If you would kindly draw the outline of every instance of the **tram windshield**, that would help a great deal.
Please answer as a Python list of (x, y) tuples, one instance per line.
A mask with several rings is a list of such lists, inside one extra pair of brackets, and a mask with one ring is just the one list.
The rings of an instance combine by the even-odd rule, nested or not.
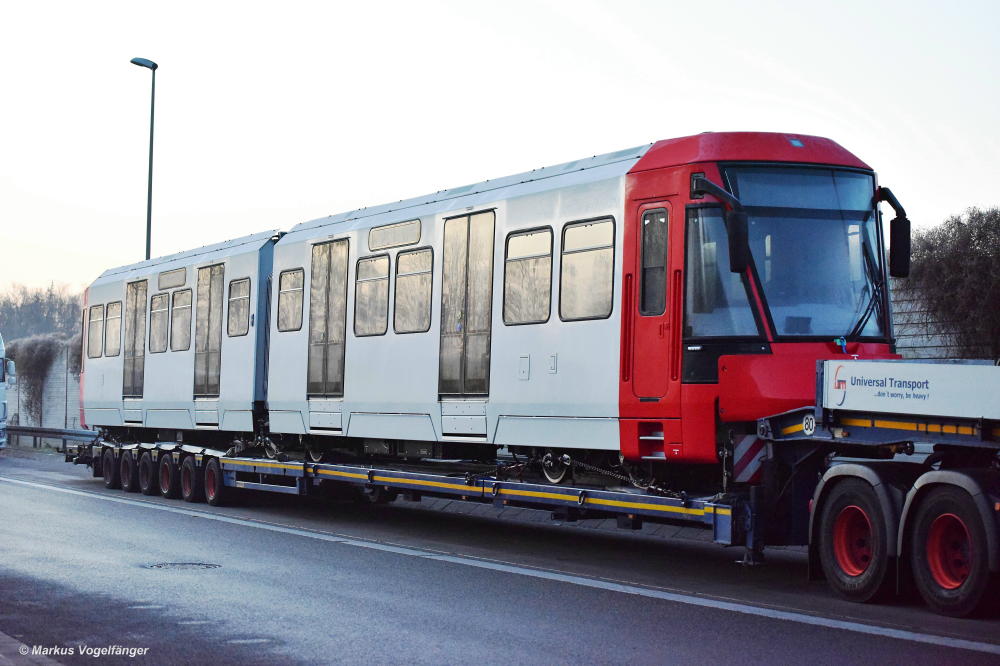
[(732, 192), (743, 204), (749, 216), (749, 243), (763, 292), (778, 336), (884, 337), (884, 310), (886, 302), (882, 250), (873, 202), (874, 182), (872, 174), (842, 169), (748, 165), (726, 167), (725, 174)]

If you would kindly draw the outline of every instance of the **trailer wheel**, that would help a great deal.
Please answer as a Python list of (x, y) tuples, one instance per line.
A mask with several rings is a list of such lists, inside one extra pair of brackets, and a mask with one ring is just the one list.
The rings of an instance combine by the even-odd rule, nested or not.
[(868, 483), (859, 479), (846, 479), (833, 487), (823, 506), (820, 525), (820, 558), (829, 586), (842, 597), (856, 602), (872, 602), (886, 594), (892, 577), (888, 575), (889, 563), (886, 534), (886, 519), (873, 489)]
[(204, 481), (203, 476), (199, 474), (193, 456), (186, 456), (183, 460), (180, 469), (180, 477), (181, 495), (184, 500), (188, 502), (199, 502), (204, 501)]
[(101, 460), (102, 468), (102, 473), (105, 487), (111, 489), (121, 488), (120, 483), (119, 469), (114, 457), (114, 451), (109, 448), (104, 450)]
[(227, 493), (222, 470), (218, 460), (213, 458), (208, 463), (205, 467), (204, 482), (204, 489), (206, 500), (211, 506), (219, 506), (223, 504)]
[(169, 454), (161, 455), (159, 463), (159, 492), (164, 498), (173, 499), (180, 497), (180, 475), (177, 465), (174, 463), (173, 456)]
[(156, 466), (154, 461), (152, 452), (146, 450), (139, 459), (138, 468), (138, 483), (140, 492), (144, 495), (151, 496), (159, 493), (159, 488), (156, 471)]
[(930, 490), (918, 507), (914, 519), (912, 536), (910, 541), (913, 575), (918, 589), (925, 602), (936, 612), (949, 616), (960, 617), (984, 612), (997, 605), (998, 577), (989, 570), (985, 527), (971, 496), (960, 488), (945, 486)]
[(125, 453), (120, 458), (120, 481), (122, 490), (126, 492), (138, 492), (139, 486), (138, 470), (134, 456), (130, 453)]

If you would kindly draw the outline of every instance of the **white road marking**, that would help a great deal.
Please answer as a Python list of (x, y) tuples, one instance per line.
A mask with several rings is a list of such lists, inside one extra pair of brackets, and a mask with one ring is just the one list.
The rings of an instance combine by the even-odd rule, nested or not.
[(636, 585), (589, 578), (582, 576), (509, 564), (466, 556), (458, 556), (348, 537), (254, 520), (232, 517), (123, 497), (117, 497), (20, 480), (0, 477), (0, 481), (51, 491), (80, 496), (116, 503), (138, 506), (188, 516), (346, 545), (541, 579), (572, 584), (584, 587), (640, 596), (682, 604), (780, 620), (814, 626), (938, 646), (1000, 655), (1000, 644), (995, 644), (871, 625), (855, 622), (716, 599), (708, 597), (670, 592)]

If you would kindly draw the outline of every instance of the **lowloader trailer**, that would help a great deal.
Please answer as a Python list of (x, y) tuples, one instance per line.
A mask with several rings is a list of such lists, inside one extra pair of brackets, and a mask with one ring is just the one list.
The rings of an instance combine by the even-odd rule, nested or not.
[[(697, 525), (711, 530), (716, 544), (745, 547), (744, 564), (761, 563), (765, 545), (808, 545), (811, 577), (824, 577), (840, 596), (867, 603), (916, 587), (932, 610), (959, 617), (996, 606), (1000, 576), (1000, 385), (1000, 368), (982, 365), (855, 361), (818, 361), (816, 404), (758, 420), (758, 434), (743, 447), (759, 469), (757, 485), (738, 485), (710, 497), (690, 496), (678, 489), (567, 487), (523, 480), (526, 466), (514, 456), (489, 465), (464, 464), (444, 473), (440, 464), (431, 467), (306, 461), (244, 456), (178, 442), (117, 443), (108, 439), (68, 445), (66, 461), (90, 465), (107, 487), (220, 506), (238, 489), (308, 495), (351, 486), (370, 501), (419, 500), (424, 495), (548, 510), (561, 521), (614, 516), (621, 528), (640, 529), (644, 521)], [(730, 476), (746, 460), (728, 462)]]

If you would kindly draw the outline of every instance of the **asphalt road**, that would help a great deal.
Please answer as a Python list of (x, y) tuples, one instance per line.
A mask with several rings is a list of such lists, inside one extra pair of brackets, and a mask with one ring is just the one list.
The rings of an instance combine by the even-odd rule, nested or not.
[[(821, 582), (808, 582), (803, 552), (770, 551), (766, 566), (746, 569), (733, 563), (741, 553), (697, 540), (537, 522), (540, 513), (523, 512), (497, 516), (479, 506), (405, 503), (371, 506), (248, 493), (231, 506), (216, 508), (108, 490), (84, 468), (64, 464), (60, 456), (9, 450), (0, 453), (0, 664), (35, 663), (18, 655), (18, 645), (49, 647), (50, 659), (64, 663), (126, 663), (127, 653), (94, 658), (79, 647), (145, 650), (134, 659), (141, 663), (536, 663), (1000, 663), (1000, 620), (958, 620), (936, 616), (915, 601), (878, 606), (853, 605), (833, 597)], [(215, 568), (149, 568), (159, 563), (205, 563)]]

